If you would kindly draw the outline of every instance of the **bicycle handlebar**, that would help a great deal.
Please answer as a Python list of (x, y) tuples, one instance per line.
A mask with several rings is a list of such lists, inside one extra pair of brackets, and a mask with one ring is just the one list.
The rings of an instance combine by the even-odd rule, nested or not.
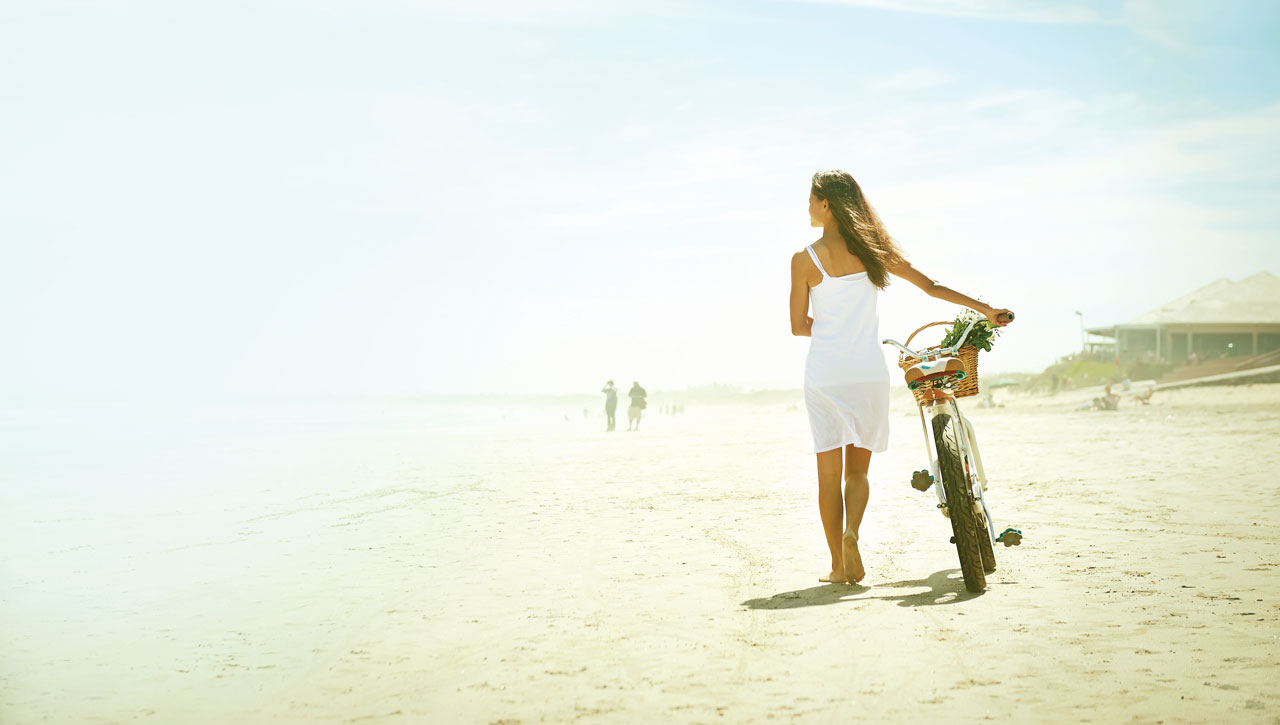
[[(975, 318), (969, 324), (954, 345), (936, 350), (928, 355), (929, 358), (935, 358), (948, 354), (955, 355), (974, 327), (980, 318)], [(892, 339), (884, 339), (881, 344), (893, 345), (910, 356), (919, 359), (926, 359), (926, 355), (908, 348), (904, 345)], [(999, 319), (1007, 318), (1006, 324), (1014, 319), (1014, 314), (1010, 313), (1000, 315)]]

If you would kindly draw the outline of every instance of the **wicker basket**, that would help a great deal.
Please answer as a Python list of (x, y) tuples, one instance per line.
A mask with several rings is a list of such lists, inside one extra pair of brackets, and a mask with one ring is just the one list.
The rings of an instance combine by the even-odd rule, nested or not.
[[(965, 371), (965, 377), (955, 383), (954, 396), (959, 397), (977, 396), (979, 390), (978, 367), (978, 348), (971, 345), (965, 345), (959, 349), (957, 357), (962, 361)], [(927, 324), (914, 331), (903, 345), (909, 347), (912, 339), (920, 332), (930, 327), (953, 324), (948, 321), (940, 321)], [(898, 363), (901, 369), (906, 370), (920, 360), (900, 353)], [(918, 402), (922, 401), (927, 389), (919, 388), (912, 392)], [(938, 345), (924, 349), (920, 352), (928, 353), (938, 350), (942, 346)]]

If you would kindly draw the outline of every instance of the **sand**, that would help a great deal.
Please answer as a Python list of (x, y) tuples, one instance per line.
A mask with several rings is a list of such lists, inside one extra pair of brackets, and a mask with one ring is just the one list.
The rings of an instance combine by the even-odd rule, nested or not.
[(996, 527), (1017, 526), (1027, 536), (1021, 548), (996, 548), (999, 567), (979, 596), (964, 592), (947, 522), (909, 483), (910, 471), (923, 466), (918, 424), (904, 394), (895, 396), (891, 450), (873, 458), (871, 503), (861, 535), (866, 587), (818, 584), (827, 569), (806, 420), (800, 406), (691, 406), (684, 416), (648, 415), (639, 433), (602, 433), (603, 421), (570, 407), (513, 413), (429, 411), (414, 403), (227, 408), (198, 420), (118, 422), (107, 409), (85, 424), (13, 413), (3, 422), (0, 576), (0, 722), (31, 722), (765, 722), (902, 722), (923, 719), (1016, 717), (1029, 722), (1280, 722), (1280, 489), (1280, 384), (1157, 392), (1152, 405), (1103, 413), (1071, 410), (1091, 392), (1007, 400), (1004, 409), (968, 409), (982, 440)]

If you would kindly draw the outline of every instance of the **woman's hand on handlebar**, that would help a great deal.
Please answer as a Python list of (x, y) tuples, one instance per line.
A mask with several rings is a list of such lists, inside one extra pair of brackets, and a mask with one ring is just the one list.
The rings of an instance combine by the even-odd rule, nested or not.
[(1014, 313), (1007, 309), (1003, 309), (989, 308), (985, 314), (987, 318), (993, 325), (1002, 327), (1010, 323), (1014, 318)]

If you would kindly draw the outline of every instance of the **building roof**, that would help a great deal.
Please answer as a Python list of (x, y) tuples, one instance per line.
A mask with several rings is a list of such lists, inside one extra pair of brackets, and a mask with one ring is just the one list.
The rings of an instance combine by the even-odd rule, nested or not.
[[(1162, 326), (1176, 324), (1280, 324), (1280, 278), (1266, 271), (1262, 271), (1237, 282), (1222, 278), (1135, 318), (1119, 327), (1140, 326)], [(1091, 333), (1108, 334), (1114, 327), (1090, 329)]]

